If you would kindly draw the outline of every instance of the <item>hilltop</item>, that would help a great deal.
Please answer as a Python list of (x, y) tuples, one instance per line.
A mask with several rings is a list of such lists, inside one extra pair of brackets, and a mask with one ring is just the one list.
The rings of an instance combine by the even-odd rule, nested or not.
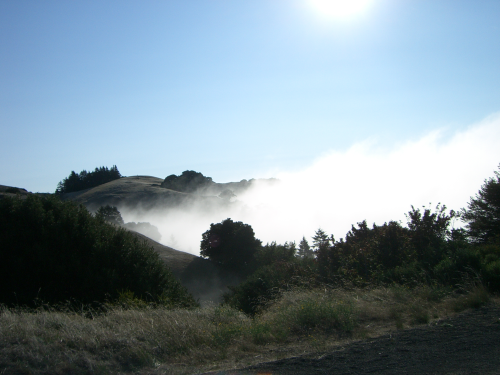
[(130, 209), (139, 208), (146, 210), (173, 207), (188, 203), (201, 203), (208, 208), (214, 208), (228, 203), (228, 199), (225, 199), (223, 193), (228, 191), (236, 196), (243, 193), (255, 183), (275, 184), (278, 180), (274, 179), (259, 179), (243, 180), (239, 182), (219, 183), (213, 182), (209, 185), (192, 192), (186, 192), (163, 187), (164, 180), (153, 176), (132, 176), (120, 178), (93, 188), (60, 195), (63, 200), (70, 200), (82, 204), (92, 211), (96, 210), (100, 207), (108, 204), (119, 208), (126, 207)]

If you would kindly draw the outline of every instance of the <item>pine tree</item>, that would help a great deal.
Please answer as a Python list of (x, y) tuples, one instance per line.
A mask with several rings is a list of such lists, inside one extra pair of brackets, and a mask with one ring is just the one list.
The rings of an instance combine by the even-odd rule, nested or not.
[(305, 259), (312, 258), (314, 258), (314, 253), (305, 237), (303, 237), (303, 238), (299, 244), (298, 257)]
[(461, 219), (467, 223), (467, 228), (468, 234), (472, 241), (476, 243), (486, 243), (495, 239), (500, 239), (500, 164), (499, 171), (494, 172), (495, 176), (485, 181), (478, 193), (474, 198), (473, 196), (468, 204), (468, 209), (461, 209)]

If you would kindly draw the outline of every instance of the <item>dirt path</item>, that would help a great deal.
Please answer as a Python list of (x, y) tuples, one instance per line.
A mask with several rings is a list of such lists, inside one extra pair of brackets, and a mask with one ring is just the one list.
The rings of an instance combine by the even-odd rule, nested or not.
[(359, 341), (325, 354), (313, 356), (303, 356), (265, 363), (243, 369), (210, 374), (238, 375), (265, 374), (273, 375), (290, 374), (304, 375), (315, 374), (426, 374), (500, 374), (500, 308), (497, 304), (464, 313), (452, 318), (435, 322), (431, 325), (397, 332), (368, 341)]

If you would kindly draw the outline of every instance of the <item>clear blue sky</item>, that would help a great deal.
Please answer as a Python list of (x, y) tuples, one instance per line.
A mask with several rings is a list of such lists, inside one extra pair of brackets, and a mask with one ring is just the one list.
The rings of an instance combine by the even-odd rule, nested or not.
[(500, 0), (374, 0), (364, 12), (347, 19), (328, 18), (313, 8), (308, 0), (289, 0), (55, 1), (2, 0), (0, 10), (0, 184), (23, 187), (34, 192), (54, 191), (59, 181), (74, 171), (116, 164), (123, 175), (151, 175), (163, 178), (192, 168), (220, 182), (271, 176), (276, 172), (303, 169), (326, 152), (348, 150), (354, 143), (374, 138), (382, 148), (417, 139), (436, 129), (445, 129), (450, 135), (500, 111)]

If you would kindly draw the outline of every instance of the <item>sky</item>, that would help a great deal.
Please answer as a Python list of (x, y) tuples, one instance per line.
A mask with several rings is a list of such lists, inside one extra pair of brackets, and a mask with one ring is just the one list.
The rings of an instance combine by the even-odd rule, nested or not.
[[(352, 194), (360, 189), (377, 201), (376, 191), (392, 201), (395, 196), (408, 207), (425, 201), (440, 202), (459, 210), (500, 164), (500, 0), (361, 0), (358, 10), (335, 9), (335, 0), (294, 0), (48, 1), (0, 1), (0, 184), (41, 192), (54, 192), (58, 183), (72, 171), (117, 165), (123, 176), (148, 175), (162, 178), (192, 169), (221, 182), (274, 177), (286, 180), (290, 188), (280, 197), (312, 194), (350, 223), (357, 220), (333, 202), (340, 197), (343, 202), (353, 202)], [(372, 204), (373, 220), (388, 220), (393, 211)], [(333, 226), (323, 212), (314, 212), (314, 225)]]

